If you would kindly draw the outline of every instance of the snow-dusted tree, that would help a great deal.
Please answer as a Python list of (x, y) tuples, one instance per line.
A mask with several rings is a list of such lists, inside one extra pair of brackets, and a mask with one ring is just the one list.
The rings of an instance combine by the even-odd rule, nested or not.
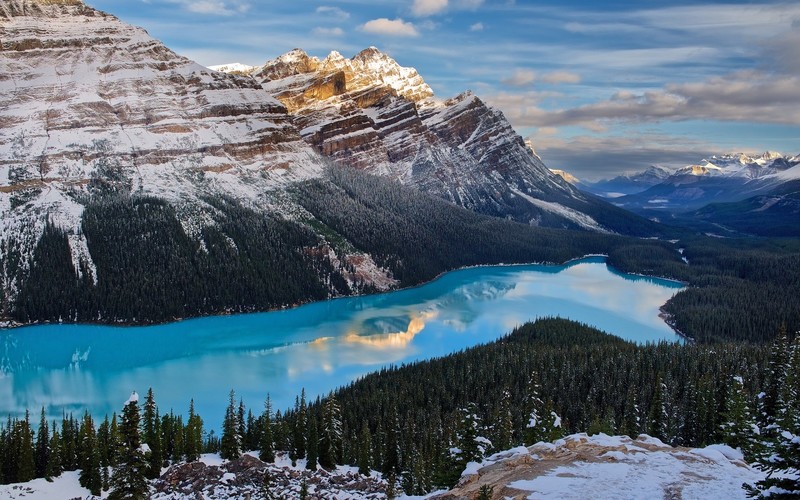
[(514, 428), (514, 424), (512, 412), (511, 395), (508, 389), (504, 389), (497, 407), (494, 413), (492, 440), (497, 449), (502, 450), (509, 449), (512, 445), (513, 434)]
[(238, 417), (235, 398), (235, 393), (232, 389), (229, 394), (229, 405), (227, 406), (223, 424), (220, 453), (221, 457), (226, 460), (233, 460), (238, 459), (241, 455), (241, 438), (239, 431)]
[(108, 498), (112, 500), (120, 500), (143, 499), (148, 497), (148, 486), (145, 474), (148, 466), (145, 458), (140, 429), (141, 418), (137, 395), (134, 391), (124, 406), (119, 426), (120, 445), (119, 449), (118, 462), (113, 471), (110, 483), (111, 489)]
[(539, 378), (537, 372), (532, 372), (528, 382), (524, 406), (526, 418), (526, 422), (523, 439), (524, 445), (531, 445), (543, 439), (540, 428), (544, 413), (544, 403), (541, 398), (540, 392)]
[(93, 495), (99, 496), (102, 489), (102, 478), (100, 468), (100, 454), (98, 446), (94, 422), (90, 414), (86, 411), (83, 417), (79, 433), (79, 466), (81, 470), (79, 477), (79, 481), (82, 486), (90, 490)]
[(641, 430), (641, 415), (636, 395), (636, 390), (634, 386), (630, 386), (627, 393), (624, 410), (623, 419), (621, 426), (621, 433), (636, 439)]
[(765, 433), (764, 442), (758, 453), (756, 467), (767, 472), (767, 477), (754, 485), (743, 485), (750, 496), (777, 498), (800, 498), (800, 411), (798, 411), (800, 394), (800, 332), (797, 333), (788, 356), (773, 352), (779, 359), (783, 359), (784, 366), (782, 379), (783, 383), (775, 407), (775, 417), (766, 414), (767, 420), (774, 420), (773, 424), (768, 424), (768, 432)]
[(341, 408), (332, 392), (325, 401), (323, 405), (323, 414), (322, 429), (320, 437), (319, 462), (322, 467), (329, 468), (335, 467), (341, 460), (342, 443), (343, 437)]
[(49, 447), (50, 453), (45, 474), (45, 477), (54, 477), (58, 476), (62, 473), (61, 452), (61, 439), (54, 420), (53, 425), (53, 431), (51, 435)]
[(160, 419), (157, 405), (156, 405), (152, 388), (149, 388), (146, 396), (145, 403), (143, 407), (143, 441), (147, 446), (149, 450), (146, 454), (149, 466), (147, 474), (147, 478), (154, 479), (160, 476), (162, 464), (162, 445), (160, 427)]
[(272, 426), (272, 408), (271, 399), (268, 393), (264, 406), (264, 411), (261, 416), (260, 422), (261, 428), (259, 443), (259, 458), (265, 462), (274, 462), (275, 458), (274, 441)]
[(307, 431), (307, 408), (304, 388), (302, 388), (300, 397), (295, 399), (294, 418), (292, 432), (292, 440), (290, 452), (290, 457), (294, 465), (296, 459), (305, 457), (306, 451), (306, 444), (305, 439)]
[(662, 440), (667, 440), (667, 422), (666, 399), (666, 386), (660, 374), (657, 379), (648, 417), (647, 433)]
[(357, 457), (357, 463), (360, 475), (369, 475), (372, 467), (372, 441), (368, 423), (365, 419), (362, 423), (362, 427), (357, 445), (358, 446)]
[(740, 449), (749, 462), (753, 457), (754, 446), (757, 435), (757, 428), (749, 404), (742, 378), (734, 375), (731, 380), (726, 401), (724, 413), (722, 419), (721, 429), (724, 443), (732, 447)]
[(317, 469), (318, 460), (319, 440), (317, 421), (316, 416), (310, 415), (308, 419), (308, 432), (306, 446), (306, 468), (313, 471)]

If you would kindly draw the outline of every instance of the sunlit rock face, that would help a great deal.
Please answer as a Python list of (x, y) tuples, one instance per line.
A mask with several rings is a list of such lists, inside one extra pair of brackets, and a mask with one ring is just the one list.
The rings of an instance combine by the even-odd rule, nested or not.
[[(373, 46), (348, 59), (335, 51), (322, 60), (296, 49), (252, 70), (252, 74), (270, 94), (286, 106), (301, 136), (316, 150), (337, 163), (390, 177), (473, 210), (494, 215), (508, 216), (527, 223), (585, 227), (583, 222), (577, 223), (559, 204), (575, 205), (583, 202), (583, 195), (549, 171), (511, 126), (501, 112), (488, 106), (470, 91), (448, 100), (438, 100), (415, 69), (403, 67)], [(526, 197), (547, 202), (538, 205)], [(594, 230), (599, 224), (589, 223)]]

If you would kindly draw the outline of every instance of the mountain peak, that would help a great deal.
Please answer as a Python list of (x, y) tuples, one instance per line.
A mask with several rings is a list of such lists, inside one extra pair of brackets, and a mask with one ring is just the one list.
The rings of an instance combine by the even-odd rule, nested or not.
[(80, 0), (3, 0), (0, 4), (0, 18), (4, 17), (8, 19), (15, 17), (58, 17), (59, 15), (70, 14), (69, 7), (79, 7), (81, 10), (89, 8)]

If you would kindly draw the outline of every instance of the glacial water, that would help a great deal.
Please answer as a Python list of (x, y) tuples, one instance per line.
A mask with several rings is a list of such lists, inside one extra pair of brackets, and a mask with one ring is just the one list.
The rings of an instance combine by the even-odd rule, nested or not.
[(607, 267), (603, 258), (588, 258), (561, 266), (534, 265), (478, 267), (451, 272), (424, 286), (373, 296), (337, 299), (274, 312), (200, 318), (149, 327), (117, 327), (82, 325), (45, 325), (0, 331), (0, 415), (20, 416), (28, 407), (35, 422), (42, 406), (52, 418), (59, 418), (66, 411), (80, 415), (86, 409), (98, 417), (120, 410), (133, 389), (143, 395), (151, 386), (162, 414), (171, 410), (185, 414), (191, 397), (207, 426), (218, 434), (231, 388), (258, 415), (268, 392), (276, 409), (286, 409), (304, 387), (310, 400), (382, 367), (440, 356), (496, 339), (526, 321), (547, 316), (561, 316), (590, 324), (638, 343), (680, 339), (659, 317), (659, 307), (683, 287), (680, 283), (622, 274)]

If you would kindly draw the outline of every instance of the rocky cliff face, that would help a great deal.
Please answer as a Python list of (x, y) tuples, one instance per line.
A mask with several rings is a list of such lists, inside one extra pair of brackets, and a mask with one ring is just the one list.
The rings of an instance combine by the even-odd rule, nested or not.
[(315, 149), (335, 162), (393, 178), (473, 210), (499, 216), (507, 216), (526, 223), (603, 230), (602, 225), (586, 214), (579, 214), (586, 203), (584, 196), (550, 171), (516, 133), (501, 112), (488, 106), (470, 91), (448, 100), (436, 100), (430, 88), (413, 68), (406, 68), (371, 46), (348, 60), (336, 51), (321, 60), (296, 49), (251, 72), (269, 93), (287, 107), (301, 136)]
[(173, 205), (186, 234), (196, 239), (205, 226), (214, 225), (214, 208), (204, 201), (210, 196), (228, 196), (257, 211), (277, 212), (284, 197), (282, 189), (287, 183), (321, 175), (325, 160), (301, 138), (284, 104), (268, 95), (254, 79), (212, 71), (172, 52), (145, 32), (75, 0), (0, 0), (0, 250), (4, 291), (11, 299), (16, 294), (18, 273), (25, 274), (27, 260), (48, 222), (67, 232), (75, 270), (96, 275), (80, 219), (87, 203), (105, 193), (131, 193), (157, 196)]

